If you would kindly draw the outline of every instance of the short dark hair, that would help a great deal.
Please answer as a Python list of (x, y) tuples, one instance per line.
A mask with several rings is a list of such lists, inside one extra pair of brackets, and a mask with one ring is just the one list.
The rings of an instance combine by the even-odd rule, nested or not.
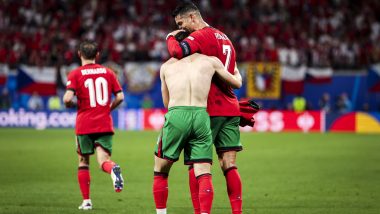
[(184, 39), (190, 35), (190, 33), (186, 31), (182, 31), (178, 32), (175, 36), (175, 39), (180, 42)]
[(190, 1), (184, 1), (184, 2), (178, 5), (172, 13), (172, 17), (174, 17), (174, 18), (179, 15), (183, 15), (188, 13), (189, 12), (194, 12), (194, 11), (199, 13), (200, 15), (200, 12), (198, 8), (195, 4)]
[(91, 60), (95, 59), (98, 52), (99, 52), (98, 48), (98, 44), (96, 42), (88, 40), (84, 40), (86, 41), (81, 42), (79, 48), (79, 50), (83, 58)]

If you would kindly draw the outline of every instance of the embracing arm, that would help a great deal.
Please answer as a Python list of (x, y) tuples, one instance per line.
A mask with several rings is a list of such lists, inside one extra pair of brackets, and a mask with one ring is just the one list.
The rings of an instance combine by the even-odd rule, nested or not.
[(169, 33), (166, 39), (166, 40), (168, 51), (171, 57), (174, 57), (178, 59), (181, 59), (194, 53), (198, 52), (199, 48), (196, 42), (187, 38), (180, 42), (179, 42), (175, 39), (175, 35), (179, 32), (184, 31), (182, 30), (176, 30), (170, 33)]
[(239, 82), (240, 80), (240, 87), (238, 87), (239, 89), (242, 85), (242, 78), (240, 73), (238, 69), (236, 64), (235, 63), (234, 76)]
[(218, 58), (214, 57), (210, 57), (211, 60), (214, 68), (218, 76), (223, 80), (229, 85), (233, 88), (236, 89), (240, 88), (242, 85), (242, 79), (238, 69), (235, 67), (234, 75), (233, 75), (227, 71), (222, 63)]

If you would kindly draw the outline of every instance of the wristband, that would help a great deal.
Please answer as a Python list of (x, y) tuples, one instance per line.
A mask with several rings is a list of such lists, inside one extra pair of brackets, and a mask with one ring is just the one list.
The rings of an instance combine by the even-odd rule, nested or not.
[(166, 36), (166, 40), (169, 40), (167, 39), (171, 37), (171, 36), (175, 37), (170, 33)]

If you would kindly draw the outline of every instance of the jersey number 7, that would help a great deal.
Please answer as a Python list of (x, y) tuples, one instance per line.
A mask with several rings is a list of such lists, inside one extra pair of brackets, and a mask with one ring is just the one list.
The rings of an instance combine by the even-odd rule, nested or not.
[(225, 64), (224, 66), (227, 71), (230, 63), (231, 57), (231, 46), (229, 45), (224, 45), (222, 46), (223, 50), (223, 54), (226, 55), (227, 55), (226, 58)]

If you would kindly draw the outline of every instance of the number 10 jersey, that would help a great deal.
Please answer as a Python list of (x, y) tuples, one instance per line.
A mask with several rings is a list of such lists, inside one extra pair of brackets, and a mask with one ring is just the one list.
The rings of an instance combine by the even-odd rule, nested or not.
[(103, 66), (96, 64), (87, 64), (69, 72), (66, 89), (74, 91), (77, 97), (78, 103), (78, 109), (76, 121), (76, 126), (75, 130), (77, 135), (99, 133), (113, 133), (113, 125), (110, 106), (112, 100), (112, 94), (116, 94), (122, 91), (121, 87), (114, 73), (109, 69)]

